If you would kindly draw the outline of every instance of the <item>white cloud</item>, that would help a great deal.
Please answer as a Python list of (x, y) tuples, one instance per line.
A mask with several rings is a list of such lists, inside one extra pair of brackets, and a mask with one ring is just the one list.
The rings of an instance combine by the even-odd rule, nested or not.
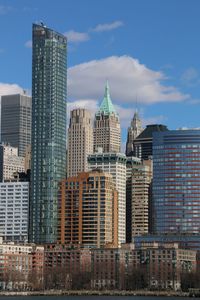
[(114, 21), (116, 22), (102, 24), (98, 24), (96, 27), (91, 29), (90, 31), (95, 32), (99, 32), (110, 31), (118, 28), (124, 25), (122, 21)]
[(68, 40), (68, 42), (74, 43), (78, 43), (88, 41), (90, 38), (89, 34), (86, 32), (77, 32), (73, 30), (71, 30), (69, 31), (64, 33), (65, 37), (66, 36)]
[(17, 84), (1, 83), (0, 84), (0, 97), (4, 95), (8, 95), (13, 94), (23, 93), (24, 89)]
[(29, 40), (25, 43), (25, 47), (30, 48), (32, 48), (32, 40)]
[(111, 95), (114, 103), (133, 103), (137, 97), (138, 102), (148, 104), (162, 102), (169, 102), (182, 101), (190, 98), (189, 95), (181, 93), (176, 87), (164, 85), (167, 79), (162, 72), (152, 70), (142, 64), (136, 59), (129, 56), (114, 56), (103, 59), (90, 61), (68, 68), (68, 92), (69, 98), (73, 100), (84, 99), (90, 99), (101, 100), (104, 92), (104, 86), (107, 78), (109, 80)]

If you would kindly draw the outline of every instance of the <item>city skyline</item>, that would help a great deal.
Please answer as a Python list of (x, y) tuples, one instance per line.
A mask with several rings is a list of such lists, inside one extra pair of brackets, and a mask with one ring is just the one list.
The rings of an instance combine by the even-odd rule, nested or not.
[[(68, 111), (72, 108), (79, 106), (86, 108), (90, 107), (92, 111), (96, 112), (103, 98), (103, 90), (107, 78), (109, 81), (113, 103), (120, 116), (122, 131), (122, 140), (124, 145), (126, 139), (127, 129), (133, 116), (137, 101), (139, 111), (145, 125), (149, 123), (160, 123), (168, 125), (169, 129), (176, 129), (182, 127), (199, 127), (198, 116), (198, 111), (199, 96), (198, 91), (200, 82), (198, 56), (200, 45), (197, 40), (199, 24), (198, 12), (200, 4), (195, 0), (191, 2), (187, 0), (160, 3), (156, 0), (150, 2), (140, 1), (126, 1), (126, 6), (120, 1), (99, 2), (94, 3), (90, 1), (61, 1), (47, 5), (47, 0), (36, 1), (27, 5), (26, 1), (4, 1), (0, 6), (1, 17), (0, 22), (1, 28), (5, 28), (5, 21), (8, 30), (13, 29), (8, 37), (7, 32), (2, 30), (2, 44), (0, 48), (0, 57), (2, 72), (0, 79), (0, 95), (19, 92), (25, 89), (31, 91), (31, 24), (37, 20), (43, 20), (46, 25), (68, 36), (69, 51), (68, 56), (68, 98), (69, 102)], [(86, 12), (88, 17), (83, 18)]]

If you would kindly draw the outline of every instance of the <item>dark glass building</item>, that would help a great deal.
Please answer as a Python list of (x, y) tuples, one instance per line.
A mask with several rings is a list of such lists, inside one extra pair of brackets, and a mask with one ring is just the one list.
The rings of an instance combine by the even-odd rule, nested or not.
[(157, 234), (200, 234), (200, 130), (176, 130), (174, 131), (169, 131), (153, 133), (153, 172), (154, 176), (153, 181), (153, 205), (152, 209), (153, 217), (153, 232)]
[(1, 97), (1, 141), (4, 143), (8, 143), (12, 146), (18, 148), (18, 155), (24, 157), (26, 150), (27, 146), (31, 144), (31, 119), (32, 101), (31, 97), (25, 94), (6, 95)]
[(42, 24), (41, 25), (33, 24), (33, 46), (32, 69), (32, 145), (31, 188), (30, 211), (30, 221), (29, 238), (30, 242), (41, 243), (52, 243), (57, 241), (57, 218), (58, 212), (57, 204), (58, 182), (65, 178), (66, 170), (66, 76), (67, 69), (66, 50), (66, 38), (62, 35), (48, 28)]
[(133, 156), (139, 157), (140, 159), (144, 160), (148, 159), (152, 157), (152, 137), (154, 132), (157, 132), (168, 131), (168, 128), (164, 125), (158, 124), (155, 124), (151, 125), (147, 125), (145, 129), (137, 136), (133, 143), (133, 150), (134, 148)]

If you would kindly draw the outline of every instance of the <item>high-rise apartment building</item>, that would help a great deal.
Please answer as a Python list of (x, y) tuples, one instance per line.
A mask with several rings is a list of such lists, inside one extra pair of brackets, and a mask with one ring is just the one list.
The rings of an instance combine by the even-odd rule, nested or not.
[(83, 172), (88, 170), (87, 155), (93, 153), (93, 131), (92, 118), (90, 113), (87, 109), (78, 109), (72, 110), (70, 116), (70, 120), (68, 132), (68, 137), (67, 170), (67, 177), (76, 176), (78, 173)]
[(18, 149), (15, 147), (13, 147), (8, 144), (0, 144), (0, 182), (6, 181), (9, 180), (14, 179), (14, 173), (19, 172), (24, 172), (24, 157), (19, 157), (18, 154)]
[(19, 241), (28, 242), (28, 225), (29, 203), (29, 182), (4, 182), (0, 184), (0, 235), (4, 241)]
[(31, 172), (31, 187), (30, 210), (30, 234), (29, 238), (31, 242), (40, 243), (54, 243), (57, 239), (57, 204), (58, 182), (65, 178), (66, 172), (65, 168), (66, 164), (66, 73), (67, 69), (66, 52), (66, 37), (47, 27), (42, 24), (41, 25), (33, 24), (33, 42), (32, 87), (32, 146), (31, 153), (32, 157)]
[(126, 156), (133, 156), (135, 155), (135, 151), (134, 142), (137, 137), (143, 130), (141, 120), (140, 120), (138, 112), (136, 111), (134, 114), (133, 118), (131, 122), (131, 126), (128, 129), (127, 137), (126, 148)]
[(153, 172), (154, 176), (153, 183), (153, 231), (157, 234), (200, 234), (200, 149), (200, 130), (174, 130), (172, 131), (158, 132), (153, 134)]
[(66, 180), (63, 180), (60, 186), (58, 201), (59, 209), (58, 236), (58, 241), (62, 243), (81, 245), (84, 247), (96, 248), (97, 247), (102, 247), (109, 244), (110, 245), (117, 246), (117, 203), (118, 198), (111, 175), (98, 170), (94, 170), (90, 172), (79, 173), (77, 177), (70, 177)]
[(19, 156), (25, 156), (25, 152), (26, 148), (31, 142), (31, 121), (32, 101), (31, 97), (25, 94), (6, 95), (1, 97), (1, 141), (5, 143), (9, 143), (12, 147), (17, 147)]
[(88, 165), (89, 169), (93, 169), (96, 168), (104, 170), (102, 171), (112, 175), (113, 181), (115, 185), (115, 187), (118, 192), (118, 246), (125, 242), (126, 238), (126, 157), (124, 154), (120, 153), (94, 153), (96, 154), (89, 155), (88, 158)]
[(94, 127), (94, 152), (98, 150), (98, 148), (102, 148), (104, 153), (108, 153), (113, 152), (117, 153), (120, 152), (121, 144), (121, 134), (119, 117), (117, 113), (116, 112), (111, 100), (108, 83), (108, 81), (105, 88), (105, 91), (104, 98), (100, 106), (99, 111), (95, 114)]

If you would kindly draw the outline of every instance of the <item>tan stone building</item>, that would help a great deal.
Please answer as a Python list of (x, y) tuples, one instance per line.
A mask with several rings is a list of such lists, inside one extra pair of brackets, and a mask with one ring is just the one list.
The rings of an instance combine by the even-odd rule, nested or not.
[(95, 152), (99, 149), (97, 148), (102, 148), (103, 152), (106, 153), (114, 152), (116, 153), (120, 152), (121, 144), (121, 133), (119, 117), (115, 110), (111, 100), (110, 95), (108, 83), (106, 83), (104, 98), (99, 109), (99, 111), (95, 114), (94, 127), (94, 152)]
[(70, 122), (68, 132), (68, 143), (67, 166), (67, 177), (76, 176), (78, 173), (83, 172), (88, 170), (87, 165), (87, 158), (88, 154), (93, 154), (93, 131), (92, 118), (90, 113), (87, 109), (75, 109), (71, 111), (70, 118)]
[(71, 177), (61, 182), (58, 199), (58, 215), (59, 213), (58, 222), (58, 241), (63, 244), (64, 243), (79, 244), (85, 247), (95, 248), (96, 247), (102, 247), (108, 244), (117, 246), (118, 228), (117, 224), (118, 212), (118, 195), (113, 183), (111, 175), (98, 170), (92, 170), (94, 171), (81, 173), (76, 177)]
[(136, 165), (132, 170), (131, 181), (131, 229), (132, 227), (131, 233), (132, 237), (139, 235), (148, 234), (149, 230), (149, 209), (151, 198), (151, 194), (152, 172), (152, 160), (144, 161), (140, 165)]

